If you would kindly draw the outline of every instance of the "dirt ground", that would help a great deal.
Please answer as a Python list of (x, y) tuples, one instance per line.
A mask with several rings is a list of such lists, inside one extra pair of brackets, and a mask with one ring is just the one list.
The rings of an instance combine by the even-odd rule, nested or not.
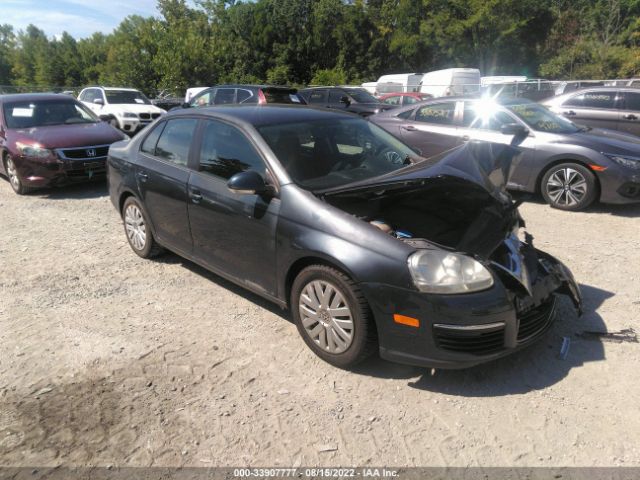
[[(373, 360), (353, 372), (341, 371), (320, 361), (302, 342), (287, 313), (170, 253), (155, 262), (139, 259), (130, 249), (103, 185), (86, 185), (17, 197), (4, 179), (0, 181), (0, 466), (94, 465), (99, 466), (336, 466), (340, 465), (439, 466), (640, 466), (640, 346), (634, 338), (640, 315), (640, 206), (616, 207), (597, 206), (584, 213), (565, 213), (536, 202), (520, 207), (537, 245), (568, 263), (582, 287), (586, 302), (586, 314), (579, 320), (564, 300), (552, 331), (538, 344), (514, 356), (465, 371), (430, 371)], [(572, 339), (567, 359), (558, 358), (563, 336)], [(624, 332), (607, 338), (584, 332)]]

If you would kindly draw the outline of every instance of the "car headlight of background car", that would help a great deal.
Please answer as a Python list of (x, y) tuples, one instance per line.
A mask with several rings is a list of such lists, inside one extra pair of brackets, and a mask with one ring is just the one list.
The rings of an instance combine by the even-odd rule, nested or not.
[(35, 145), (29, 145), (16, 142), (16, 145), (19, 151), (23, 156), (35, 158), (47, 158), (53, 155), (53, 153), (51, 150)]
[(421, 291), (431, 293), (452, 294), (473, 292), (486, 289), (494, 285), (493, 277), (489, 270), (479, 262), (469, 256), (435, 250), (421, 250), (411, 255), (408, 260), (409, 269), (415, 285)]
[(640, 169), (640, 158), (638, 157), (626, 156), (622, 155), (610, 154), (605, 153), (604, 155), (618, 164), (632, 169), (636, 169), (636, 170)]
[(124, 118), (138, 118), (138, 115), (134, 113), (127, 112), (124, 112), (120, 113), (120, 116)]

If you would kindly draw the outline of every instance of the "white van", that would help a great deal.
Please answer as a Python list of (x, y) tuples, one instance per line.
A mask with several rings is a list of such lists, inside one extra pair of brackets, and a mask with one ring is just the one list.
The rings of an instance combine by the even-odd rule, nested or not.
[(451, 68), (447, 69), (429, 72), (423, 75), (420, 92), (429, 94), (435, 97), (475, 94), (480, 92), (481, 77), (479, 69), (467, 68)]
[(377, 88), (376, 86), (377, 95), (383, 95), (388, 93), (407, 92), (418, 92), (420, 88), (420, 83), (424, 75), (420, 73), (406, 73), (404, 74), (396, 74), (384, 75), (379, 78), (377, 82)]
[(365, 82), (361, 84), (361, 87), (368, 91), (371, 94), (375, 96), (377, 93), (376, 89), (377, 87), (377, 82)]

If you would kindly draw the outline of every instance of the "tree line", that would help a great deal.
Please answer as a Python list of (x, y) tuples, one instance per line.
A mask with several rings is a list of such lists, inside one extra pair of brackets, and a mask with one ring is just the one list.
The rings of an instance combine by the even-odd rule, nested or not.
[(109, 34), (97, 33), (79, 40), (66, 33), (51, 39), (34, 24), (19, 32), (10, 25), (0, 25), (0, 85), (46, 88), (95, 84), (136, 87), (153, 96), (163, 90), (181, 95), (187, 87), (231, 82), (287, 84), (354, 84), (374, 80), (385, 73), (420, 72), (452, 67), (478, 67), (484, 75), (523, 75), (553, 79), (590, 78), (627, 78), (640, 74), (640, 0), (267, 0), (245, 1), (197, 0), (195, 5), (182, 0), (158, 0), (158, 17), (128, 16)]

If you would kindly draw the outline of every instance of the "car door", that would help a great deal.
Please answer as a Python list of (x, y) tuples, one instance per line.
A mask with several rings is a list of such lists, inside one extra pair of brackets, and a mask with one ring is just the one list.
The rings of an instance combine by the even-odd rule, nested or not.
[[(488, 112), (486, 104), (472, 101), (464, 101), (461, 124), (459, 130), (459, 143), (463, 144), (469, 141), (474, 140), (510, 145), (514, 136), (501, 133), (501, 127), (506, 124), (516, 123), (530, 130), (514, 115), (502, 108), (497, 107), (495, 111)], [(507, 184), (507, 188), (522, 188), (527, 185), (532, 169), (535, 170), (536, 156), (536, 138), (531, 130), (529, 135), (516, 146), (522, 153), (513, 161)]]
[(403, 140), (408, 144), (421, 151), (422, 156), (430, 157), (455, 147), (458, 143), (458, 129), (455, 122), (458, 102), (454, 101), (446, 101), (420, 106), (401, 124), (400, 131)]
[(619, 113), (618, 109), (621, 102), (620, 95), (617, 90), (613, 90), (599, 91), (596, 90), (579, 92), (567, 99), (560, 107), (560, 113), (576, 123), (580, 125), (584, 125), (597, 128), (604, 128), (616, 130), (619, 126)]
[(247, 170), (255, 170), (267, 179), (266, 163), (246, 134), (238, 128), (219, 120), (202, 120), (199, 148), (197, 154), (198, 169), (191, 176), (188, 187), (189, 197), (188, 209), (194, 248), (194, 256), (214, 270), (219, 270), (238, 279), (250, 288), (275, 296), (277, 286), (275, 281), (276, 229), (280, 200), (271, 196), (232, 193), (227, 187), (227, 182), (234, 174)]
[(144, 205), (154, 227), (156, 236), (160, 243), (189, 255), (193, 249), (187, 211), (187, 185), (190, 172), (188, 164), (192, 141), (198, 120), (194, 118), (175, 118), (159, 124), (151, 131), (142, 143), (138, 158), (136, 174), (138, 186)]
[(619, 129), (622, 131), (634, 134), (640, 136), (640, 92), (622, 91), (624, 99), (620, 116), (619, 125)]

